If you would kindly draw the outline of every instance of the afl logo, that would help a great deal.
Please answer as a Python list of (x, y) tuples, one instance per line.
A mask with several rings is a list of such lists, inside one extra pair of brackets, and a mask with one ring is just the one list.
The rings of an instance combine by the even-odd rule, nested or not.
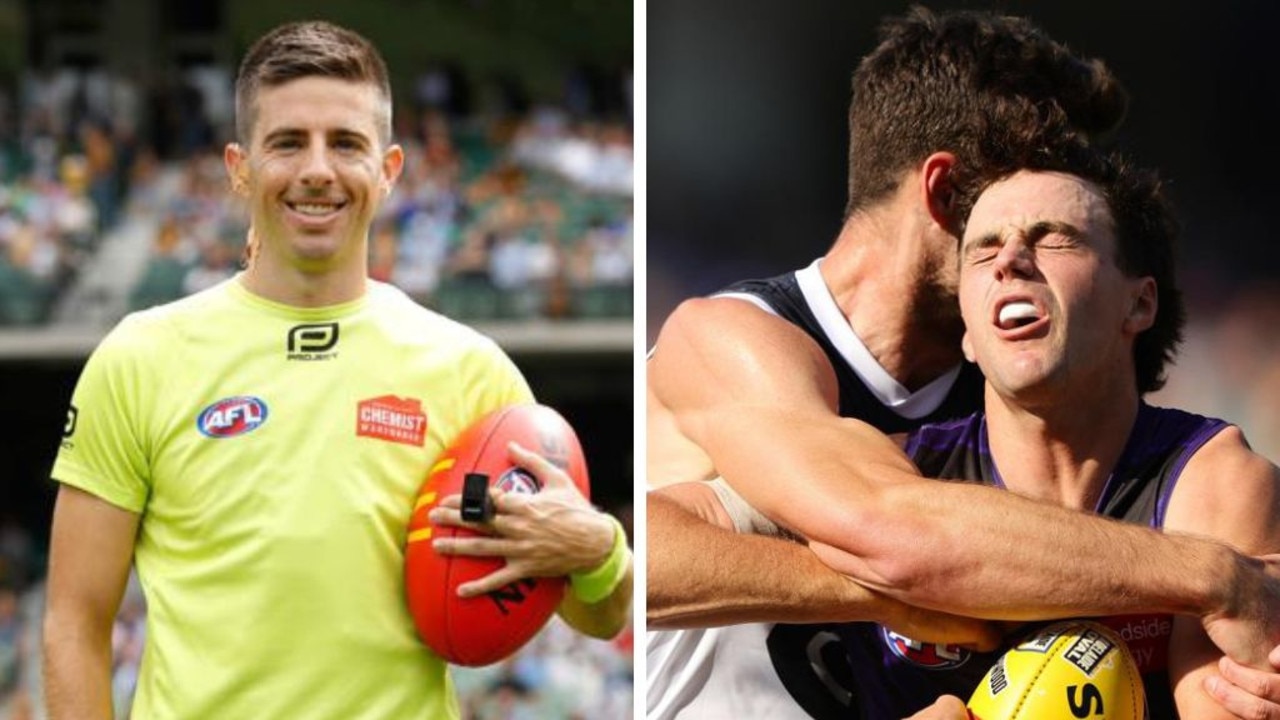
[(250, 396), (237, 396), (217, 401), (204, 409), (197, 418), (197, 427), (203, 435), (213, 438), (224, 438), (245, 434), (256, 429), (266, 421), (268, 413), (267, 405), (260, 399)]
[(507, 493), (534, 494), (540, 492), (541, 486), (537, 479), (531, 474), (519, 467), (514, 467), (502, 474), (494, 484), (500, 490)]
[(880, 626), (879, 631), (884, 642), (895, 655), (916, 666), (932, 670), (943, 670), (957, 668), (965, 664), (970, 656), (970, 652), (956, 645), (929, 644), (916, 641)]

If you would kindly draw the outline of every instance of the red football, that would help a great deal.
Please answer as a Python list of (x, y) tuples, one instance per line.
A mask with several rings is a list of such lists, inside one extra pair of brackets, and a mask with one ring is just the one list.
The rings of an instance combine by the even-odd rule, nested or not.
[(470, 537), (479, 534), (469, 529), (433, 526), (426, 518), (431, 508), (447, 496), (461, 493), (465, 476), (474, 472), (489, 476), (489, 484), (505, 491), (535, 493), (541, 489), (539, 482), (529, 473), (511, 463), (506, 446), (512, 440), (546, 458), (569, 474), (583, 495), (589, 497), (589, 479), (582, 450), (573, 428), (554, 410), (539, 404), (508, 406), (473, 424), (442, 454), (420, 490), (408, 527), (406, 554), (406, 588), (409, 607), (421, 639), (444, 659), (455, 664), (473, 666), (489, 664), (510, 656), (542, 628), (563, 597), (566, 578), (529, 578), (482, 596), (461, 599), (456, 587), (500, 569), (506, 562), (501, 558), (446, 556), (435, 553), (431, 540), (438, 537)]

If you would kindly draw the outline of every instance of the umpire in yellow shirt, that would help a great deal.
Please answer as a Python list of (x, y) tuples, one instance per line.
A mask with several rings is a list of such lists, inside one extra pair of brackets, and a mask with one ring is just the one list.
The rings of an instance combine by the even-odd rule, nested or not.
[[(233, 191), (247, 200), (251, 216), (249, 267), (237, 277), (189, 298), (129, 316), (109, 334), (89, 360), (73, 396), (70, 420), (52, 476), (61, 483), (54, 514), (45, 631), (46, 693), (51, 719), (110, 718), (111, 628), (131, 564), (135, 563), (149, 606), (146, 646), (132, 716), (136, 718), (451, 718), (460, 715), (444, 662), (418, 641), (403, 596), (403, 547), (414, 495), (437, 455), (468, 425), (499, 407), (533, 399), (519, 371), (491, 340), (417, 305), (398, 290), (366, 277), (370, 222), (402, 170), (403, 150), (390, 143), (391, 99), (385, 64), (368, 40), (323, 21), (283, 25), (261, 38), (247, 53), (236, 80), (237, 142), (224, 150)], [(546, 519), (520, 526), (536, 551), (511, 558), (511, 567), (542, 575), (587, 574), (601, 567), (623, 569), (595, 585), (591, 604), (569, 591), (560, 612), (572, 626), (599, 636), (614, 635), (626, 621), (631, 592), (630, 563), (619, 525), (570, 490), (506, 508)], [(532, 455), (519, 461), (540, 476), (559, 471)], [(386, 427), (358, 422), (362, 408), (377, 408), (365, 417), (397, 419)]]

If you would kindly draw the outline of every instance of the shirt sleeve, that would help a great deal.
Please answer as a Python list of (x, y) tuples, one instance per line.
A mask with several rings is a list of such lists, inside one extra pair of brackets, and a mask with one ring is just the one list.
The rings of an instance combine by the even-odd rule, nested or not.
[(535, 402), (534, 396), (527, 382), (513, 361), (493, 341), (486, 341), (476, 349), (474, 362), (466, 363), (470, 374), (466, 379), (470, 397), (470, 406), (476, 411), (475, 418), (480, 418), (498, 409), (512, 405)]
[(108, 335), (88, 360), (74, 391), (59, 451), (51, 475), (58, 482), (79, 488), (128, 511), (142, 513), (149, 495), (150, 479), (142, 402), (149, 385), (158, 379), (150, 378), (145, 365), (146, 352), (133, 324), (126, 320)]

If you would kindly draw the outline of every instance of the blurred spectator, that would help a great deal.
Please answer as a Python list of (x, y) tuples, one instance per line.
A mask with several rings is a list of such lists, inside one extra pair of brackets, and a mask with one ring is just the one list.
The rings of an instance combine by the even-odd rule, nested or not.
[[(98, 176), (94, 175), (94, 167), (88, 156), (77, 154), (65, 155), (60, 164), (61, 192), (54, 188), (49, 197), (51, 201), (50, 213), (55, 232), (63, 238), (66, 249), (74, 253), (76, 266), (95, 248), (99, 237), (101, 205), (90, 194), (94, 182), (100, 183), (99, 193), (104, 194), (103, 202), (114, 210), (114, 200), (108, 196), (115, 191), (111, 190), (110, 159), (98, 157)], [(110, 154), (109, 150), (98, 147), (98, 154)]]
[(16, 585), (0, 576), (0, 717), (9, 717), (14, 700), (20, 689), (20, 670), (23, 652), (22, 639), (23, 635), (19, 614), (18, 594)]
[(630, 216), (610, 225), (600, 218), (594, 220), (581, 245), (590, 260), (586, 284), (619, 285), (628, 285), (632, 282), (633, 264), (633, 250)]
[(473, 230), (467, 234), (461, 247), (452, 255), (448, 267), (449, 274), (456, 279), (483, 284), (490, 284), (491, 253), (498, 240), (496, 234)]
[(130, 308), (140, 309), (181, 297), (189, 258), (193, 252), (183, 236), (182, 225), (176, 217), (171, 216), (163, 220), (157, 232), (154, 242), (154, 254), (149, 261), (143, 277), (131, 293)]
[(132, 82), (100, 67), (65, 67), (48, 72), (25, 71), (20, 80), (17, 106), (0, 109), (0, 148), (3, 152), (0, 185), (0, 325), (45, 323), (59, 297), (68, 289), (101, 245), (101, 238), (115, 227), (134, 172), (129, 165), (139, 154), (136, 142), (138, 99)]
[(463, 708), (463, 717), (469, 720), (498, 720), (532, 718), (547, 720), (566, 718), (630, 718), (634, 698), (632, 656), (629, 630), (613, 641), (607, 642), (579, 636), (554, 616), (544, 629), (513, 657), (499, 664), (477, 668), (453, 667), (452, 672)]
[(35, 622), (22, 601), (21, 593), (30, 581), (37, 564), (30, 536), (15, 519), (6, 516), (0, 519), (0, 718), (7, 720), (31, 719), (34, 707), (29, 686), (31, 678), (37, 674), (38, 659), (34, 651), (32, 628)]
[(542, 716), (539, 712), (536, 693), (531, 691), (527, 685), (517, 678), (509, 676), (503, 676), (493, 683), (483, 695), (476, 696), (468, 716), (474, 720), (537, 720)]
[[(78, 183), (87, 188), (86, 192), (97, 212), (93, 226), (85, 229), (94, 233), (115, 224), (120, 200), (120, 195), (117, 185), (118, 178), (116, 149), (107, 127), (102, 123), (85, 121), (80, 129), (80, 142), (84, 155), (83, 177), (78, 179)], [(66, 178), (64, 169), (64, 182), (70, 185)]]
[(237, 269), (238, 252), (226, 242), (219, 239), (205, 241), (201, 247), (199, 263), (187, 270), (182, 282), (182, 292), (189, 295), (202, 291), (234, 276)]

